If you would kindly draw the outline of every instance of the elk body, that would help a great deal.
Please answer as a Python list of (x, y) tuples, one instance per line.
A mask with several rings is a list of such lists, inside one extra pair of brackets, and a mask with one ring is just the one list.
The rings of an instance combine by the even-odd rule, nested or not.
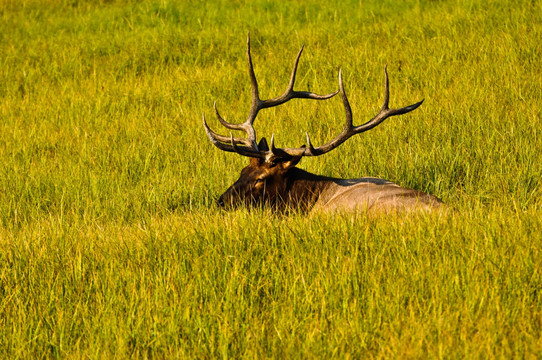
[[(218, 120), (226, 129), (246, 131), (247, 138), (220, 135), (209, 128), (203, 115), (203, 124), (208, 137), (215, 146), (222, 150), (239, 154), (250, 158), (250, 164), (242, 170), (239, 179), (222, 194), (217, 202), (219, 206), (258, 205), (266, 204), (278, 209), (298, 209), (304, 211), (354, 211), (383, 212), (439, 209), (442, 203), (439, 199), (432, 195), (415, 190), (401, 187), (387, 180), (369, 177), (354, 179), (342, 179), (316, 175), (295, 167), (304, 156), (320, 156), (336, 148), (352, 136), (372, 129), (389, 117), (407, 113), (419, 107), (423, 101), (398, 109), (389, 109), (389, 79), (385, 68), (385, 96), (381, 111), (370, 120), (359, 126), (353, 125), (351, 108), (344, 89), (341, 72), (339, 69), (339, 90), (331, 94), (321, 95), (309, 92), (293, 90), (298, 64), (303, 48), (298, 52), (287, 89), (283, 94), (273, 99), (261, 100), (251, 58), (249, 37), (247, 44), (247, 54), (252, 90), (252, 103), (247, 120), (239, 124), (230, 123), (224, 120), (219, 113), (215, 104), (214, 108)], [(321, 100), (328, 99), (338, 94), (341, 96), (346, 115), (346, 122), (343, 130), (339, 135), (327, 143), (318, 147), (313, 146), (307, 133), (307, 144), (297, 148), (275, 148), (273, 135), (269, 145), (264, 137), (258, 143), (253, 125), (259, 110), (280, 105), (294, 98)]]

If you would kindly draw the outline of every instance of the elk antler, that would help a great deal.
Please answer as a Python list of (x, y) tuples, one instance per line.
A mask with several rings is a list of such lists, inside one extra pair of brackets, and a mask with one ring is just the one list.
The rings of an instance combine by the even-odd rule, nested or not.
[[(413, 111), (422, 104), (424, 100), (402, 108), (394, 109), (389, 109), (389, 80), (387, 71), (387, 67), (384, 68), (385, 78), (385, 93), (384, 102), (380, 110), (372, 119), (361, 125), (357, 126), (353, 126), (352, 113), (350, 105), (344, 89), (341, 70), (339, 70), (339, 84), (340, 92), (345, 110), (346, 116), (346, 123), (341, 133), (336, 137), (324, 145), (314, 148), (307, 133), (307, 147), (281, 149), (282, 152), (292, 157), (299, 156), (318, 156), (329, 152), (343, 143), (353, 135), (367, 131), (377, 126), (389, 117), (404, 114)], [(275, 147), (272, 142), (271, 148)]]
[[(262, 158), (269, 162), (277, 162), (295, 157), (323, 155), (342, 144), (353, 135), (367, 131), (377, 126), (389, 117), (403, 114), (413, 111), (421, 105), (423, 101), (398, 109), (389, 109), (389, 80), (386, 67), (384, 68), (385, 76), (385, 93), (384, 102), (379, 112), (370, 120), (360, 126), (353, 126), (352, 113), (350, 105), (344, 89), (341, 70), (339, 70), (339, 91), (326, 95), (319, 95), (308, 92), (299, 92), (293, 90), (298, 63), (303, 47), (298, 53), (287, 90), (278, 98), (260, 101), (257, 82), (254, 73), (250, 52), (250, 37), (247, 43), (247, 54), (252, 87), (252, 104), (248, 119), (243, 124), (232, 124), (225, 121), (219, 114), (215, 104), (216, 116), (223, 126), (232, 130), (243, 130), (248, 134), (248, 139), (223, 136), (212, 131), (208, 126), (203, 115), (203, 124), (209, 138), (214, 145), (223, 150), (238, 153), (245, 156)], [(296, 148), (275, 148), (274, 143), (274, 137), (272, 137), (269, 149), (258, 149), (256, 142), (256, 136), (253, 124), (259, 110), (266, 108), (280, 105), (294, 98), (306, 98), (320, 100), (328, 99), (340, 92), (342, 98), (346, 116), (345, 126), (339, 135), (324, 145), (314, 148), (307, 133), (307, 146)]]
[[(231, 130), (243, 130), (247, 133), (248, 139), (224, 136), (216, 133), (209, 128), (203, 114), (203, 124), (207, 134), (212, 143), (220, 149), (225, 151), (236, 152), (245, 156), (263, 158), (269, 158), (269, 150), (258, 149), (255, 130), (253, 124), (259, 111), (263, 109), (280, 105), (292, 99), (297, 98), (320, 100), (328, 99), (336, 95), (339, 91), (325, 95), (320, 95), (310, 92), (293, 90), (299, 60), (304, 47), (301, 48), (296, 58), (293, 68), (288, 86), (283, 94), (273, 99), (261, 100), (259, 94), (258, 84), (254, 72), (250, 50), (250, 36), (247, 37), (247, 56), (252, 89), (252, 102), (248, 117), (244, 123), (238, 124), (229, 123), (222, 118), (217, 109), (215, 101), (214, 107), (216, 116), (222, 125)], [(242, 143), (242, 146), (237, 145)]]

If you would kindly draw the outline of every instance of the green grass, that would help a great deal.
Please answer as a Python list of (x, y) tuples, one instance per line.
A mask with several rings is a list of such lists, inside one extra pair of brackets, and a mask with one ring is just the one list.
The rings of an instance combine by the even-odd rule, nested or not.
[[(503, 358), (540, 358), (542, 354), (542, 160), (542, 61), (542, 8), (539, 2), (426, 1), (308, 2), (249, 2), (0, 0), (0, 358)], [(337, 89), (337, 69), (342, 67), (346, 89), (358, 124), (378, 112), (383, 96), (383, 67), (387, 63), (391, 82), (391, 106), (400, 107), (425, 98), (424, 104), (413, 113), (390, 120), (322, 157), (302, 160), (301, 167), (317, 173), (341, 177), (377, 176), (437, 195), (456, 210), (452, 213), (403, 217), (276, 215), (265, 209), (226, 212), (215, 208), (214, 199), (236, 179), (246, 159), (219, 151), (206, 138), (200, 121), (203, 112), (218, 131), (212, 108), (214, 100), (227, 120), (243, 121), (250, 104), (250, 90), (245, 57), (246, 34), (250, 30), (255, 68), (263, 97), (277, 96), (284, 90), (296, 52), (305, 43), (296, 88), (326, 93)], [(318, 145), (340, 132), (345, 114), (339, 98), (324, 102), (296, 101), (261, 112), (255, 125), (260, 136), (275, 136), (279, 146), (300, 146), (307, 130)]]

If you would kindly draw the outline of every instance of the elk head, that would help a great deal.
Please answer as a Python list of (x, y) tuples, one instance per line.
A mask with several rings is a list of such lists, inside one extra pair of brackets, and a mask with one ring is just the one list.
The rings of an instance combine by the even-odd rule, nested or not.
[[(232, 130), (241, 130), (247, 133), (247, 138), (220, 135), (209, 128), (203, 114), (203, 126), (211, 142), (217, 147), (222, 150), (239, 154), (250, 158), (250, 164), (242, 170), (239, 179), (220, 196), (218, 202), (219, 206), (235, 206), (241, 204), (251, 205), (268, 204), (274, 206), (293, 205), (301, 205), (317, 191), (318, 183), (313, 181), (307, 181), (307, 174), (319, 178), (315, 175), (309, 174), (295, 167), (302, 157), (322, 155), (336, 148), (353, 135), (367, 131), (382, 123), (386, 118), (407, 113), (414, 110), (422, 104), (423, 100), (410, 106), (397, 109), (388, 108), (389, 98), (389, 81), (387, 72), (385, 67), (385, 98), (381, 109), (372, 119), (361, 125), (353, 126), (351, 108), (344, 89), (341, 70), (338, 75), (339, 85), (338, 91), (325, 95), (320, 95), (310, 92), (293, 90), (299, 60), (303, 50), (302, 46), (296, 57), (288, 86), (283, 94), (275, 98), (264, 100), (260, 99), (258, 86), (253, 67), (250, 51), (250, 36), (247, 41), (247, 55), (252, 91), (252, 102), (248, 117), (244, 123), (230, 123), (223, 119), (217, 109), (215, 101), (214, 108), (217, 119), (226, 128)], [(297, 148), (277, 148), (274, 144), (274, 135), (269, 145), (264, 137), (257, 143), (255, 130), (253, 125), (258, 112), (263, 109), (280, 105), (294, 98), (321, 100), (328, 99), (340, 93), (346, 114), (346, 123), (341, 133), (335, 138), (323, 145), (317, 147), (313, 146), (307, 133), (307, 144)], [(305, 180), (305, 192), (293, 192), (294, 184), (300, 179)]]
[[(219, 206), (234, 206), (243, 203), (249, 206), (269, 204), (275, 208), (282, 208), (291, 201), (288, 198), (288, 191), (291, 184), (290, 172), (301, 159), (301, 155), (286, 159), (278, 159), (275, 161), (267, 161), (263, 158), (253, 157), (250, 160), (249, 165), (242, 170), (239, 179), (222, 194), (217, 202)], [(262, 138), (258, 144), (258, 148), (262, 151), (269, 151), (266, 139)]]

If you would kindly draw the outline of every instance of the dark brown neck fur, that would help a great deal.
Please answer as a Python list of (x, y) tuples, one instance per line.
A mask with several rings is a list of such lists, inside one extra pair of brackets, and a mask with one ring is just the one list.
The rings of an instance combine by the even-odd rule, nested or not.
[(287, 205), (291, 208), (306, 211), (310, 210), (317, 200), (324, 189), (337, 180), (336, 178), (329, 177), (313, 174), (293, 166), (285, 175), (287, 182), (286, 188), (287, 196)]

